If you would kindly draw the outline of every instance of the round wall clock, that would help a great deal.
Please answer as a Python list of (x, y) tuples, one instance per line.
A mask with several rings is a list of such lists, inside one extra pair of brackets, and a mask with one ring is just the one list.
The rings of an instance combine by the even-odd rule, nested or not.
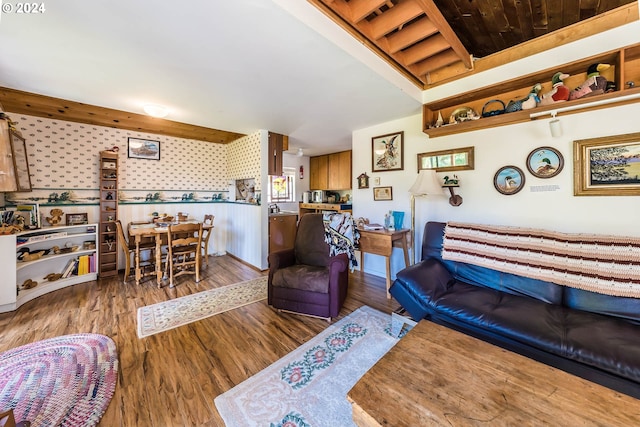
[(509, 195), (515, 194), (521, 190), (524, 186), (525, 181), (525, 177), (521, 169), (515, 166), (509, 165), (510, 166), (505, 166), (499, 169), (494, 176), (494, 186), (499, 193)]

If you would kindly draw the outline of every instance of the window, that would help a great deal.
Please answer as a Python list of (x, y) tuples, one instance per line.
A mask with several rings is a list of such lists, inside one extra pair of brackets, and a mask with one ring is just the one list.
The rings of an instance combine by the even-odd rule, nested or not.
[(295, 202), (295, 168), (283, 168), (284, 176), (269, 176), (269, 202)]

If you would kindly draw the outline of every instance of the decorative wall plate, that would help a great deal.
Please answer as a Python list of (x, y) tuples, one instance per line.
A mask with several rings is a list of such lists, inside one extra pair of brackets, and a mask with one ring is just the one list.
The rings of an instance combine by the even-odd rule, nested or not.
[(550, 178), (559, 174), (563, 168), (564, 164), (564, 160), (562, 154), (557, 150), (551, 147), (546, 146), (534, 149), (528, 156), (526, 164), (527, 168), (532, 175), (539, 178)]
[(522, 170), (515, 166), (509, 165), (501, 168), (497, 171), (494, 177), (494, 186), (499, 193), (509, 195), (515, 194), (521, 190), (524, 186), (525, 181), (525, 177)]

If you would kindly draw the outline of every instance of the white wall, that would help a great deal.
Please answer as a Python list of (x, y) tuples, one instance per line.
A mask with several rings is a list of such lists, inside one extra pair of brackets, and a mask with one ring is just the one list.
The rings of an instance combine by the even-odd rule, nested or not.
[[(422, 116), (415, 115), (353, 132), (353, 176), (366, 172), (371, 177), (369, 189), (358, 190), (355, 183), (353, 193), (354, 215), (367, 217), (374, 222), (382, 222), (384, 214), (391, 209), (405, 211), (405, 227), (410, 226), (410, 201), (408, 190), (417, 176), (417, 153), (471, 146), (475, 146), (475, 170), (457, 172), (461, 187), (454, 190), (465, 199), (460, 207), (451, 207), (448, 202), (448, 191), (443, 191), (444, 197), (417, 198), (416, 203), (416, 245), (420, 248), (422, 229), (426, 221), (456, 221), (544, 228), (566, 232), (611, 234), (640, 236), (640, 229), (636, 225), (640, 211), (640, 198), (636, 196), (573, 196), (573, 140), (640, 132), (640, 103), (560, 116), (564, 134), (559, 138), (552, 138), (548, 126), (549, 119), (545, 119), (431, 139), (421, 131)], [(640, 23), (636, 22), (570, 45), (548, 51), (504, 67), (503, 79), (516, 77), (515, 70), (521, 70), (521, 75), (536, 69), (552, 67), (549, 63), (564, 63), (639, 42)], [(371, 173), (371, 137), (404, 130), (404, 171)], [(565, 163), (561, 174), (549, 179), (536, 178), (527, 171), (526, 164), (527, 156), (534, 148), (551, 145), (562, 153)], [(496, 192), (493, 183), (493, 176), (500, 167), (513, 164), (523, 170), (526, 180), (525, 187), (517, 194), (506, 196)], [(476, 76), (425, 92), (425, 102), (495, 83), (493, 78), (487, 80), (488, 72), (483, 78)], [(393, 202), (373, 201), (372, 191), (374, 177), (381, 178), (380, 186), (393, 186)], [(383, 257), (367, 255), (367, 272), (385, 276)], [(400, 251), (396, 249), (392, 261), (392, 275), (404, 267)], [(555, 192), (533, 192), (531, 186), (559, 186)], [(578, 52), (575, 58), (567, 56), (573, 47)]]

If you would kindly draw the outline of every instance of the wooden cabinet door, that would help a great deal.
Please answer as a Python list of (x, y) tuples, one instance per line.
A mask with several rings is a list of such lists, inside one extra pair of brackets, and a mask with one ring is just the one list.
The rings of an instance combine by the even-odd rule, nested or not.
[(328, 189), (333, 190), (344, 190), (352, 188), (351, 181), (352, 174), (351, 169), (352, 151), (343, 151), (345, 152), (334, 153), (329, 155), (328, 168)]
[(293, 249), (297, 230), (297, 215), (279, 215), (270, 217), (269, 224), (269, 253), (287, 249)]
[(13, 156), (11, 146), (11, 138), (7, 121), (5, 120), (0, 120), (0, 191), (17, 191), (17, 185), (13, 160)]
[(329, 189), (328, 184), (328, 158), (327, 154), (322, 156), (315, 156), (310, 158), (310, 190), (325, 190)]
[(283, 159), (282, 157), (284, 136), (280, 134), (269, 132), (268, 137), (268, 175), (277, 176), (283, 176)]

